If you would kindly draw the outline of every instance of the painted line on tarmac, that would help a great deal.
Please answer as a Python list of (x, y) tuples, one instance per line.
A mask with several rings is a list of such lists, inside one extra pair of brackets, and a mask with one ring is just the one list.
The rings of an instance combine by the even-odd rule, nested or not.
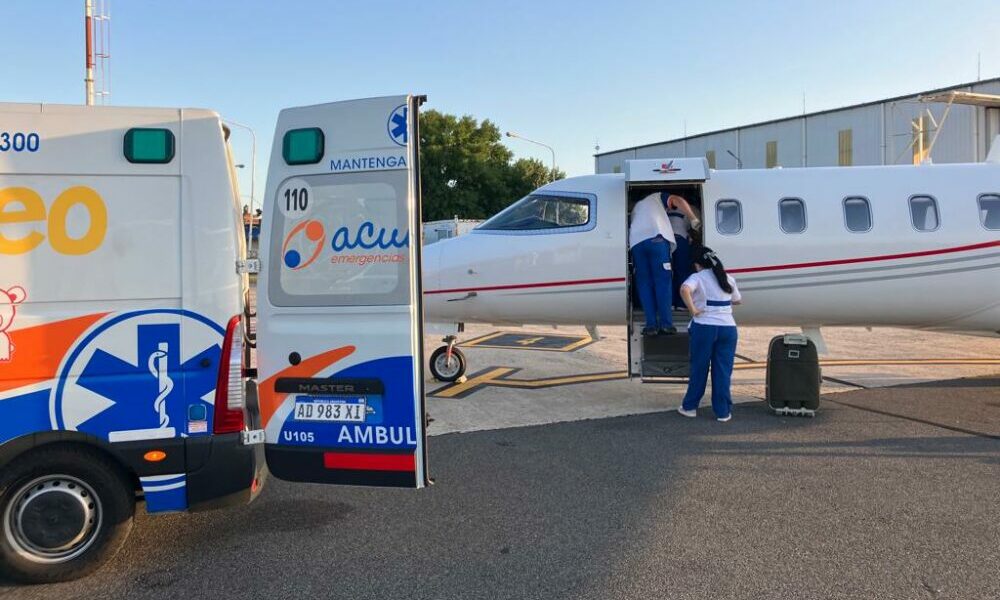
[[(837, 359), (819, 360), (819, 366), (824, 367), (857, 366), (892, 366), (931, 365), (1000, 366), (1000, 359), (978, 358), (932, 358), (930, 359)], [(749, 363), (738, 363), (734, 365), (734, 370), (766, 369), (766, 362), (753, 362)]]
[(481, 348), (527, 350), (558, 352), (572, 352), (596, 342), (589, 336), (577, 336), (516, 332), (498, 331), (462, 342), (459, 346), (465, 348)]
[[(1000, 359), (982, 358), (931, 358), (929, 359), (833, 359), (820, 361), (820, 366), (887, 366), (926, 365), (983, 365), (987, 366), (1000, 365)], [(765, 366), (765, 363), (758, 363)]]
[(462, 398), (488, 385), (494, 385), (497, 380), (505, 375), (516, 371), (519, 369), (507, 367), (491, 367), (478, 372), (470, 376), (464, 381), (446, 385), (433, 391), (428, 395), (432, 397), (449, 398)]
[(522, 389), (537, 389), (591, 382), (624, 379), (628, 378), (628, 373), (624, 371), (585, 374), (553, 377), (536, 379), (516, 379), (507, 377), (521, 369), (511, 367), (491, 367), (473, 374), (464, 382), (446, 385), (430, 393), (429, 396), (440, 398), (463, 398), (488, 386)]
[(833, 377), (827, 376), (822, 376), (822, 380), (841, 385), (863, 389), (869, 389), (868, 386)]
[(500, 336), (505, 333), (501, 331), (497, 331), (459, 343), (458, 345), (464, 347), (472, 347), (484, 342), (491, 340)]
[[(437, 398), (464, 398), (487, 387), (502, 387), (518, 389), (539, 389), (584, 383), (628, 379), (627, 371), (617, 371), (570, 375), (532, 379), (521, 379), (508, 377), (522, 369), (514, 367), (488, 367), (469, 376), (466, 381), (446, 385), (430, 392), (427, 396)], [(933, 365), (1000, 366), (1000, 359), (974, 358), (938, 359), (842, 359), (820, 360), (820, 367), (857, 366), (888, 366)], [(748, 362), (734, 364), (734, 370), (751, 370), (766, 369), (766, 362)], [(863, 386), (843, 380), (838, 380), (827, 376), (823, 378), (839, 383), (863, 388)], [(684, 383), (686, 378), (678, 378), (671, 383)]]

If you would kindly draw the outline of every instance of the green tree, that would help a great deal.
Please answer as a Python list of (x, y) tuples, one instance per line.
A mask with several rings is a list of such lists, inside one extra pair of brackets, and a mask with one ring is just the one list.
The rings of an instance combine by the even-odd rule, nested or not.
[[(537, 159), (514, 159), (512, 152), (500, 143), (501, 133), (497, 126), (487, 119), (480, 122), (468, 115), (460, 117), (430, 110), (420, 114), (422, 196), (423, 200), (423, 220), (430, 221), (455, 217), (474, 219), (482, 219), (490, 216), (552, 179), (550, 169)], [(564, 173), (556, 170), (555, 179), (566, 177)]]

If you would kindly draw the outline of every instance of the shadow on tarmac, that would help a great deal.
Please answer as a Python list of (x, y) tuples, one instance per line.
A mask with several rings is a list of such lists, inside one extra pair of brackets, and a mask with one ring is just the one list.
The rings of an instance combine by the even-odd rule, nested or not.
[[(762, 403), (736, 405), (732, 423), (717, 424), (706, 407), (696, 420), (670, 412), (434, 437), (430, 444), (430, 469), (438, 484), (425, 491), (336, 488), (271, 481), (255, 504), (232, 511), (142, 518), (131, 541), (111, 565), (85, 581), (30, 588), (0, 587), (0, 595), (21, 598), (169, 598), (188, 597), (297, 598), (695, 598), (798, 597), (802, 598), (925, 597), (928, 589), (946, 590), (940, 597), (998, 597), (999, 525), (995, 515), (1000, 444), (989, 438), (961, 435), (932, 425), (826, 402), (815, 419), (771, 416)], [(994, 393), (990, 387), (968, 382), (937, 398), (955, 405), (977, 405)], [(839, 393), (842, 402), (879, 402), (881, 389)], [(910, 410), (904, 397), (892, 410)]]

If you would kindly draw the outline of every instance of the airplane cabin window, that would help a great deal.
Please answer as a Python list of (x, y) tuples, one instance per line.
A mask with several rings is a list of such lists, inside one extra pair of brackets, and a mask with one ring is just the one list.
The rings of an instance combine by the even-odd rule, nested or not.
[(845, 223), (848, 230), (852, 232), (866, 232), (871, 230), (872, 226), (872, 217), (870, 204), (867, 198), (861, 197), (849, 197), (844, 199), (844, 211)]
[(1000, 194), (981, 194), (978, 199), (980, 218), (982, 224), (986, 229), (993, 230), (1000, 230)]
[(788, 233), (800, 233), (806, 230), (806, 212), (803, 200), (796, 198), (784, 198), (779, 203), (780, 225), (783, 232)]
[(733, 235), (740, 233), (742, 229), (742, 214), (740, 202), (736, 200), (719, 200), (716, 205), (716, 213), (717, 229), (720, 234)]
[(913, 227), (919, 231), (933, 231), (939, 228), (940, 222), (936, 200), (932, 196), (922, 195), (912, 196), (909, 201), (911, 217)]
[(590, 201), (584, 198), (536, 194), (532, 194), (520, 200), (477, 227), (478, 230), (497, 231), (519, 231), (542, 230), (582, 227), (590, 223)]

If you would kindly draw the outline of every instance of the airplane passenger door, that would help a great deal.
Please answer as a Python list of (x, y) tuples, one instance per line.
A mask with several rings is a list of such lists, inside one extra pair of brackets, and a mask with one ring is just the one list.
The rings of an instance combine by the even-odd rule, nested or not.
[(279, 114), (272, 150), (262, 217), (261, 270), (258, 285), (258, 343), (259, 398), (268, 467), (275, 476), (289, 481), (420, 488), (427, 484), (423, 383), (418, 109), (423, 97), (394, 96), (286, 109)]
[[(628, 269), (628, 300), (627, 309), (629, 378), (640, 377), (645, 381), (682, 378), (689, 375), (688, 338), (687, 334), (688, 316), (687, 311), (674, 311), (673, 320), (678, 331), (676, 335), (642, 336), (645, 316), (637, 305), (633, 269)], [(625, 168), (629, 211), (634, 203), (652, 194), (675, 193), (690, 200), (701, 199), (703, 186), (710, 176), (707, 160), (703, 158), (682, 158), (678, 159), (641, 159), (626, 161)], [(676, 253), (671, 262), (678, 260)]]

